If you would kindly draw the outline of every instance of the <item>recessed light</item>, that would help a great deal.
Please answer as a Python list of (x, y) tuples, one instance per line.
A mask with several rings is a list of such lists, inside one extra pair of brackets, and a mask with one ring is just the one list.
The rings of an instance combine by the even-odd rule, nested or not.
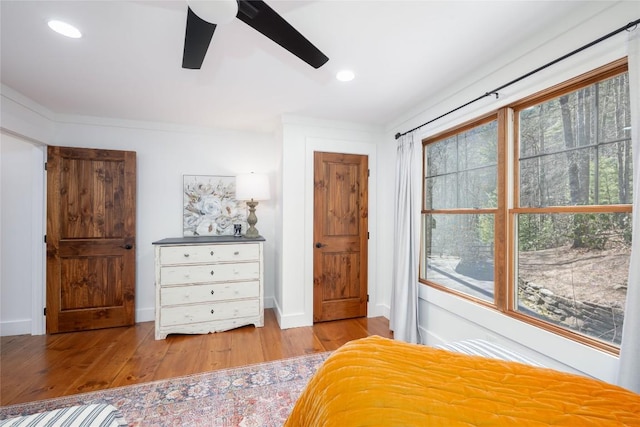
[(350, 70), (340, 70), (336, 75), (336, 77), (339, 81), (346, 82), (353, 80), (355, 76), (354, 72)]
[(74, 38), (78, 38), (82, 37), (81, 32), (75, 27), (67, 23), (60, 21), (56, 20), (52, 20), (48, 22), (48, 26), (54, 31), (67, 37)]

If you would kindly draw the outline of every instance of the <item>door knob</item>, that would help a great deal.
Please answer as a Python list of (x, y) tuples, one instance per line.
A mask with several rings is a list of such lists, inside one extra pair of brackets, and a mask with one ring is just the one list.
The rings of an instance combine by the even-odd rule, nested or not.
[(321, 248), (327, 246), (327, 245), (320, 242), (317, 242), (315, 245), (316, 248)]
[(129, 244), (124, 244), (126, 245), (122, 246), (124, 249), (129, 250), (133, 248), (133, 245)]

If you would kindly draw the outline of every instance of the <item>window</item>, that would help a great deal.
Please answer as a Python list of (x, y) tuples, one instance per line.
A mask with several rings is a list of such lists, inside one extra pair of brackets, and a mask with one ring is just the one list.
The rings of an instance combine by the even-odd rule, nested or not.
[[(615, 352), (620, 345), (631, 246), (632, 172), (629, 87), (626, 61), (620, 61), (498, 111), (493, 116), (473, 122), (423, 141), (424, 164), (423, 239), (420, 278), (422, 282), (497, 309), (511, 316), (595, 347)], [(509, 155), (513, 162), (504, 161)]]
[(424, 162), (425, 168), (423, 229), (426, 255), (422, 264), (421, 277), (476, 298), (490, 302), (494, 302), (494, 226), (497, 209), (498, 144), (497, 118), (493, 117), (487, 122), (475, 123), (468, 129), (426, 145), (424, 149)]

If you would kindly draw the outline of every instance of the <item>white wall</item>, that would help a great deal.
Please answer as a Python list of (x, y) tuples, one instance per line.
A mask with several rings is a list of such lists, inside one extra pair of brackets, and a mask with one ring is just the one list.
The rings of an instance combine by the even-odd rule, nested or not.
[(378, 220), (377, 207), (380, 196), (377, 189), (378, 176), (377, 147), (381, 143), (380, 129), (343, 123), (315, 120), (292, 116), (284, 116), (282, 126), (282, 174), (279, 180), (282, 197), (280, 223), (277, 227), (281, 232), (282, 241), (278, 250), (281, 254), (276, 281), (282, 285), (282, 293), (276, 302), (276, 315), (282, 328), (313, 325), (313, 151), (337, 152), (368, 155), (370, 172), (369, 187), (369, 228), (370, 232), (368, 273), (370, 302), (368, 309), (369, 316), (384, 315), (383, 301), (386, 291), (377, 279), (377, 267), (379, 260), (377, 253), (380, 240), (376, 233)]
[[(13, 335), (33, 333), (42, 333), (39, 329), (41, 322), (32, 323), (32, 318), (41, 319), (43, 314), (41, 310), (43, 294), (43, 264), (44, 246), (43, 235), (44, 221), (43, 178), (44, 153), (43, 147), (28, 142), (16, 136), (3, 132), (0, 141), (0, 208), (0, 294), (2, 298), (0, 302), (0, 319), (9, 319), (0, 323), (0, 335)], [(32, 303), (34, 299), (40, 302), (38, 312), (32, 313)]]
[[(313, 151), (331, 151), (368, 155), (371, 174), (369, 181), (369, 291), (370, 295), (369, 316), (388, 315), (389, 283), (377, 280), (379, 270), (389, 275), (377, 254), (384, 241), (378, 231), (377, 211), (386, 212), (379, 200), (391, 200), (392, 194), (379, 198), (377, 154), (381, 132), (378, 128), (292, 117), (285, 118), (279, 132), (274, 135), (257, 133), (188, 128), (164, 124), (134, 122), (88, 117), (55, 115), (43, 109), (43, 114), (33, 114), (41, 108), (10, 89), (3, 86), (3, 109), (11, 113), (3, 117), (3, 150), (9, 155), (9, 135), (20, 132), (26, 141), (34, 134), (50, 145), (135, 151), (137, 155), (137, 242), (136, 321), (153, 321), (155, 302), (153, 241), (182, 235), (182, 178), (183, 174), (228, 175), (251, 171), (270, 174), (273, 199), (259, 203), (257, 227), (265, 238), (265, 307), (274, 307), (282, 327), (287, 328), (312, 324), (313, 156)], [(0, 313), (3, 334), (44, 332), (44, 320), (40, 314), (43, 305), (44, 271), (26, 287), (17, 285), (25, 280), (15, 271), (3, 268), (2, 285), (2, 307), (12, 307)], [(34, 254), (34, 248), (42, 248), (42, 231), (26, 235), (18, 231), (21, 227), (8, 210), (3, 225), (3, 243), (20, 239), (26, 244), (21, 253), (31, 252), (31, 259), (13, 251), (2, 251), (3, 265), (35, 265), (44, 260), (44, 254)], [(42, 159), (34, 162), (33, 155), (18, 166), (6, 170), (6, 182), (15, 182), (22, 174), (35, 181), (36, 198), (45, 198), (44, 172), (35, 177), (33, 170), (41, 167)], [(44, 220), (44, 205), (39, 211), (32, 209), (30, 215)], [(33, 146), (23, 141), (18, 147), (24, 151), (34, 150)], [(19, 322), (23, 327), (8, 329), (14, 322)], [(391, 219), (385, 218), (386, 227), (391, 228)], [(3, 204), (11, 194), (3, 192)], [(39, 148), (41, 157), (46, 150), (44, 145)]]
[[(392, 195), (379, 196), (378, 181), (377, 149), (381, 142), (379, 128), (293, 117), (286, 117), (278, 134), (271, 134), (188, 128), (166, 124), (133, 122), (90, 117), (55, 115), (8, 88), (3, 86), (3, 141), (13, 134), (23, 135), (22, 150), (34, 150), (26, 141), (36, 137), (44, 143), (39, 149), (42, 158), (46, 152), (44, 144), (101, 149), (129, 150), (137, 152), (137, 235), (136, 322), (154, 320), (155, 301), (153, 241), (182, 235), (182, 178), (183, 174), (228, 175), (251, 171), (267, 173), (271, 176), (272, 199), (258, 204), (258, 229), (265, 238), (265, 307), (275, 307), (282, 328), (312, 325), (313, 151), (330, 151), (368, 155), (371, 174), (369, 182), (369, 291), (370, 295), (369, 316), (388, 315), (389, 290), (387, 281), (377, 281), (378, 271), (389, 276), (390, 266), (386, 267), (377, 254), (379, 247), (385, 246), (383, 237), (389, 231), (378, 233), (377, 211), (387, 211), (380, 201), (391, 199)], [(24, 280), (16, 270), (2, 269), (2, 307), (12, 307), (0, 313), (1, 334), (26, 333), (44, 333), (44, 319), (41, 314), (45, 284), (41, 265), (38, 274), (32, 276), (30, 286), (19, 286)], [(31, 258), (25, 258), (17, 252), (2, 250), (2, 265), (37, 265), (44, 260), (44, 253), (34, 253), (39, 247), (42, 252), (42, 231), (33, 226), (29, 237), (20, 232), (19, 223), (8, 210), (3, 223), (3, 243), (21, 239), (25, 246), (20, 253), (32, 252)], [(34, 161), (32, 157), (29, 164), (6, 170), (6, 182), (15, 182), (19, 177), (17, 171), (34, 181), (35, 198), (45, 198), (44, 172), (38, 178), (32, 172), (41, 167), (42, 159)], [(44, 220), (44, 206), (40, 206), (28, 215)], [(391, 227), (391, 219), (385, 218), (386, 227)], [(8, 328), (18, 321), (20, 328)], [(10, 197), (3, 192), (3, 203)]]
[[(271, 134), (193, 129), (152, 124), (142, 128), (140, 123), (127, 123), (90, 119), (83, 123), (73, 117), (74, 122), (59, 121), (52, 145), (105, 149), (128, 150), (137, 152), (137, 264), (136, 321), (153, 320), (155, 307), (154, 253), (152, 242), (168, 237), (182, 237), (182, 197), (183, 175), (210, 175), (233, 176), (251, 171), (269, 174), (273, 186), (276, 164), (276, 142)], [(272, 307), (274, 293), (273, 249), (275, 229), (274, 206), (278, 199), (259, 202), (256, 213), (258, 218), (257, 228), (265, 238), (265, 307)]]
[(44, 192), (45, 182), (43, 164), (46, 156), (44, 142), (53, 136), (54, 126), (53, 113), (17, 93), (6, 86), (2, 86), (0, 101), (0, 161), (2, 189), (0, 195), (0, 214), (1, 220), (0, 235), (1, 246), (0, 255), (0, 335), (35, 334), (44, 334), (44, 263), (45, 249), (43, 240), (45, 225), (44, 211), (45, 207)]
[[(152, 242), (167, 237), (182, 236), (182, 178), (184, 174), (233, 176), (239, 173), (254, 171), (269, 174), (274, 189), (280, 149), (273, 134), (186, 128), (166, 125), (82, 117), (56, 116), (45, 111), (43, 116), (39, 106), (3, 86), (2, 97), (2, 250), (1, 255), (2, 269), (0, 326), (2, 336), (23, 333), (43, 333), (42, 301), (38, 302), (32, 289), (44, 291), (44, 273), (26, 283), (28, 273), (44, 259), (44, 253), (34, 253), (42, 244), (43, 232), (32, 232), (33, 227), (25, 229), (34, 216), (44, 221), (44, 206), (41, 212), (34, 211), (34, 203), (28, 206), (29, 199), (44, 198), (44, 181), (37, 176), (36, 168), (41, 168), (45, 150), (25, 142), (36, 136), (49, 145), (137, 151), (137, 240), (136, 321), (153, 321), (155, 308), (154, 263)], [(272, 307), (275, 288), (275, 206), (279, 203), (278, 192), (273, 191), (275, 197), (257, 205), (258, 229), (265, 238), (265, 307)], [(41, 158), (37, 163), (33, 159), (33, 150), (39, 151)], [(19, 213), (15, 208), (17, 203), (23, 205)], [(16, 186), (16, 182), (24, 182), (24, 187)], [(32, 305), (39, 306), (38, 310), (32, 309)]]
[[(438, 344), (445, 341), (473, 338), (481, 338), (501, 343), (541, 361), (550, 367), (589, 375), (611, 382), (615, 380), (618, 358), (606, 353), (544, 331), (491, 310), (420, 284), (419, 323), (428, 344)], [(387, 130), (387, 139), (391, 139), (396, 132), (403, 132), (418, 126), (573, 50), (625, 25), (631, 20), (638, 17), (638, 3), (629, 1), (614, 3), (606, 10), (598, 14), (588, 7), (583, 10), (584, 23), (576, 28), (546, 28), (547, 42), (539, 45), (539, 40), (501, 58), (502, 67), (490, 62), (482, 70), (474, 70), (467, 81), (461, 81), (458, 86), (446, 88), (439, 97), (435, 97), (397, 119)], [(488, 97), (420, 129), (417, 133), (418, 138), (424, 138), (464, 122), (543, 89), (613, 61), (626, 55), (626, 31), (501, 91), (499, 99)]]

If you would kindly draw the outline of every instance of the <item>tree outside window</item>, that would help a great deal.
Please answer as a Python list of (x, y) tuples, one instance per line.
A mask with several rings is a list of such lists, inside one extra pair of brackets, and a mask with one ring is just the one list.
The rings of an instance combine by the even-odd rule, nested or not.
[(631, 248), (631, 221), (632, 171), (628, 74), (623, 73), (517, 111), (519, 138), (519, 208), (525, 209), (515, 214), (517, 249), (516, 310), (550, 323), (613, 345), (620, 345), (627, 285), (627, 277)]

